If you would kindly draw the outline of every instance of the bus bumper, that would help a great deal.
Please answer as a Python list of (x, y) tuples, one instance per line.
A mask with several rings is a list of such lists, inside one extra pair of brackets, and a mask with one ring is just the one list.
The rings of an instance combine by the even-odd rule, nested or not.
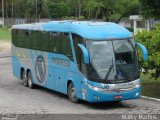
[(129, 91), (122, 92), (116, 93), (118, 92), (108, 93), (107, 93), (95, 91), (89, 88), (88, 89), (87, 93), (89, 93), (86, 95), (86, 99), (85, 100), (89, 102), (104, 102), (117, 101), (128, 100), (132, 99), (136, 99), (140, 97), (140, 95), (141, 87), (139, 87), (134, 89), (133, 89)]

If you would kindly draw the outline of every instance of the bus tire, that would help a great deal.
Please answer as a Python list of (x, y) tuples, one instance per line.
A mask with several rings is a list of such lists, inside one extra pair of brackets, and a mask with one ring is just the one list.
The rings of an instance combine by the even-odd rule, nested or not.
[(73, 83), (70, 83), (68, 87), (68, 96), (70, 101), (74, 103), (77, 103), (79, 101), (76, 97), (75, 91), (75, 87), (74, 87)]
[(35, 88), (35, 85), (34, 85), (31, 72), (29, 71), (27, 75), (28, 87), (31, 89)]
[(28, 87), (28, 82), (26, 77), (25, 70), (23, 68), (21, 72), (21, 77), (23, 81), (24, 86), (27, 87)]

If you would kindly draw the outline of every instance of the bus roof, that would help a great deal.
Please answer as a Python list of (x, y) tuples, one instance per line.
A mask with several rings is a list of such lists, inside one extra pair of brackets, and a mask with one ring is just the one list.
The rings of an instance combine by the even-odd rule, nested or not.
[(45, 23), (37, 23), (29, 24), (15, 25), (11, 28), (13, 29), (17, 29), (32, 30), (50, 31), (57, 32), (69, 32), (77, 34), (86, 39), (96, 40), (109, 39), (117, 39), (128, 38), (132, 37), (132, 33), (130, 32), (125, 28), (124, 27), (114, 23), (110, 22), (103, 22), (85, 21), (69, 21), (65, 20), (67, 21), (52, 21)]

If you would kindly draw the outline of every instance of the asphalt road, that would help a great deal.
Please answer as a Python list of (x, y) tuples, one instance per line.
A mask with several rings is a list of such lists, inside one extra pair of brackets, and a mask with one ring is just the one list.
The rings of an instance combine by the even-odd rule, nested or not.
[(41, 87), (37, 87), (36, 89), (30, 89), (26, 87), (24, 87), (22, 81), (15, 78), (12, 74), (12, 66), (11, 59), (10, 57), (2, 58), (2, 57), (6, 56), (10, 56), (10, 50), (6, 50), (0, 53), (0, 114), (32, 114), (87, 114), (139, 114), (160, 114), (160, 102), (148, 100), (146, 99), (141, 99), (126, 101), (122, 101), (124, 102), (113, 104), (115, 103), (99, 103), (93, 104), (85, 102), (81, 102), (77, 104), (72, 103), (68, 100), (67, 96), (50, 90), (45, 89)]

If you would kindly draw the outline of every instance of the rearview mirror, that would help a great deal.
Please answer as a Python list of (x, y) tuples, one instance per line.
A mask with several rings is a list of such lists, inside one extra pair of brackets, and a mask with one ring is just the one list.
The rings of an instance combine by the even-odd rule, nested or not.
[(142, 51), (143, 60), (146, 61), (147, 61), (148, 57), (148, 52), (145, 46), (141, 44), (136, 42), (136, 44)]
[(85, 64), (89, 64), (89, 55), (88, 51), (84, 45), (80, 44), (78, 44), (79, 48), (82, 50)]

